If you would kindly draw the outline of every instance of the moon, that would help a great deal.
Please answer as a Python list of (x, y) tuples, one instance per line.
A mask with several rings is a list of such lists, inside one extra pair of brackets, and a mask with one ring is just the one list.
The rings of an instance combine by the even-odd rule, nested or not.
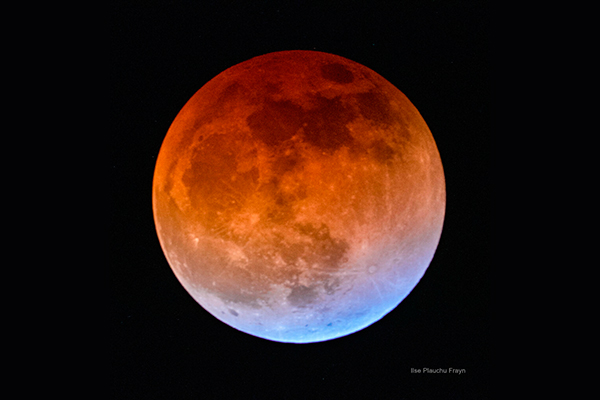
[(400, 90), (370, 68), (339, 56), (315, 51), (282, 51), (256, 57), (225, 70), (199, 89), (176, 116), (164, 139), (156, 163), (152, 190), (153, 212), (159, 241), (173, 272), (186, 291), (210, 314), (239, 331), (272, 341), (298, 343), (326, 341), (354, 333), (378, 321), (397, 306), (419, 282), (431, 262), (440, 239), (445, 211), (445, 178), (439, 153), (431, 132), (416, 108)]

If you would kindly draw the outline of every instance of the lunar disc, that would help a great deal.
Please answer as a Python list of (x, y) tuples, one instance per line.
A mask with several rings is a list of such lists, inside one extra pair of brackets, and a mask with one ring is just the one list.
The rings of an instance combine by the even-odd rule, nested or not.
[(172, 270), (187, 292), (210, 314), (239, 331), (270, 340), (297, 343), (326, 341), (356, 332), (376, 322), (397, 306), (418, 283), (432, 260), (441, 235), (445, 209), (445, 181), (441, 160), (433, 136), (417, 109), (400, 90), (369, 68), (339, 56), (315, 51), (283, 51), (256, 57), (227, 69), (205, 84), (183, 107), (168, 130), (157, 159), (152, 192), (154, 219), (160, 243)]

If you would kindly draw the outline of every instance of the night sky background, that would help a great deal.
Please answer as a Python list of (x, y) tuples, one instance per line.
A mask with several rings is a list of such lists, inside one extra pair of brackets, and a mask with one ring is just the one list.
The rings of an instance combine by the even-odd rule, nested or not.
[[(490, 363), (489, 325), (490, 303), (490, 123), (489, 8), (487, 1), (321, 1), (194, 1), (186, 2), (112, 1), (110, 19), (110, 210), (109, 264), (110, 278), (111, 394), (115, 399), (350, 399), (489, 399)], [(189, 98), (209, 80), (231, 66), (269, 52), (298, 49), (321, 51), (339, 55), (371, 68), (400, 89), (419, 110), (433, 133), (444, 165), (447, 194), (446, 218), (441, 240), (432, 263), (419, 284), (395, 310), (365, 330), (331, 341), (303, 345), (285, 344), (260, 339), (238, 331), (215, 319), (192, 299), (175, 278), (163, 254), (154, 227), (151, 198), (153, 170), (160, 146), (172, 121)], [(411, 373), (411, 368), (451, 368), (467, 369), (464, 375)]]

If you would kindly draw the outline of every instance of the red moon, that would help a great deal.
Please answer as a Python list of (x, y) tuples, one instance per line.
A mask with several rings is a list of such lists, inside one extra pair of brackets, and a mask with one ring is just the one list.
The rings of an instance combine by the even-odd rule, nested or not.
[(280, 342), (307, 343), (328, 340), (347, 335), (373, 324), (397, 306), (418, 283), (432, 260), (440, 238), (445, 212), (445, 181), (441, 159), (432, 134), (416, 108), (401, 91), (369, 68), (339, 56), (315, 51), (283, 51), (256, 57), (225, 70), (203, 86), (183, 107), (168, 130), (157, 159), (153, 183), (153, 212), (159, 240), (170, 266), (181, 284), (204, 309), (226, 324), (252, 335)]

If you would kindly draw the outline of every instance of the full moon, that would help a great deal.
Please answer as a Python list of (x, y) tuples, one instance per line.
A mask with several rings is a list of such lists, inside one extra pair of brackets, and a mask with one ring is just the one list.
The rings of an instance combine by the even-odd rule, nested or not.
[(354, 333), (378, 321), (397, 306), (419, 282), (431, 262), (440, 239), (445, 211), (445, 179), (440, 156), (431, 132), (416, 108), (401, 91), (371, 69), (339, 56), (315, 51), (282, 51), (256, 57), (225, 70), (200, 88), (179, 112), (168, 131), (156, 161), (152, 194), (154, 219), (160, 244), (173, 272), (186, 291), (209, 313), (235, 329), (258, 337), (279, 342), (304, 343), (324, 341)]

